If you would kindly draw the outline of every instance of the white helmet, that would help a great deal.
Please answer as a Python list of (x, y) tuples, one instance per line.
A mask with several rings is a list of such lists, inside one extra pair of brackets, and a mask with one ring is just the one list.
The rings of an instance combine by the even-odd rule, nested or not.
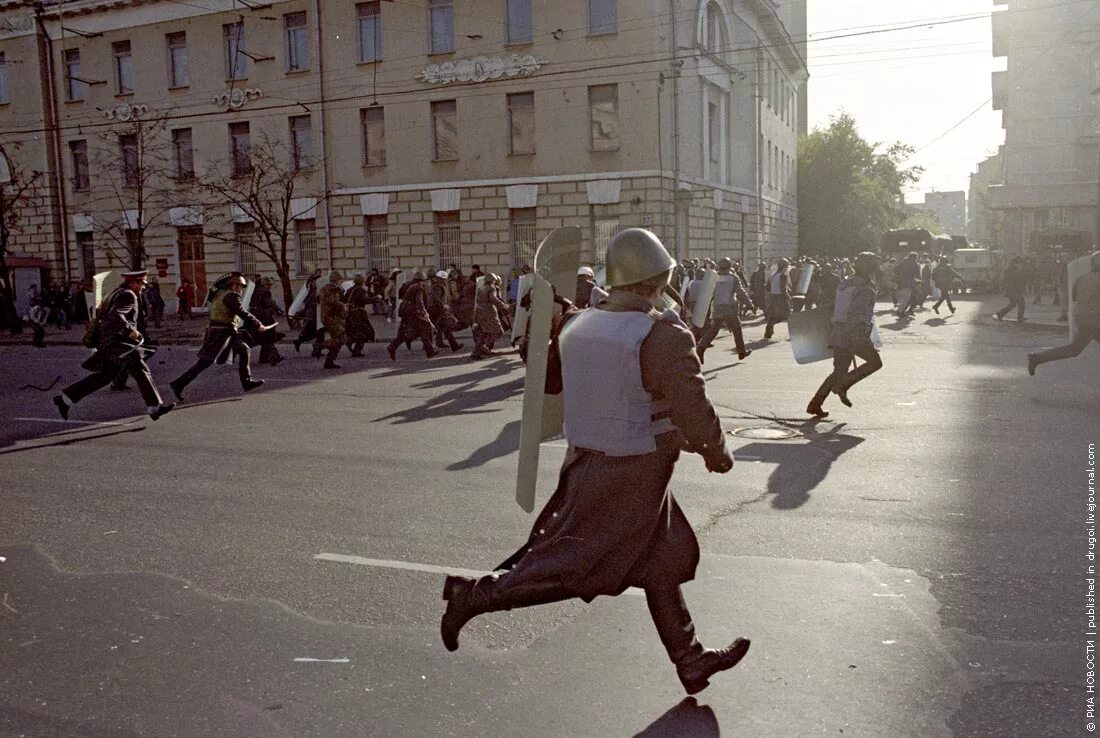
[(436, 278), (445, 279), (449, 279), (449, 273), (445, 270), (439, 270), (435, 275)]
[(590, 277), (595, 277), (594, 270), (590, 267), (586, 266), (582, 266), (578, 268), (577, 274)]

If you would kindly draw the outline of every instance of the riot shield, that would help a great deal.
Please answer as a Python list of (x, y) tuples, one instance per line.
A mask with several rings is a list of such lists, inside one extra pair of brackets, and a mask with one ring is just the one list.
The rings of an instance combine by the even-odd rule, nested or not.
[(256, 287), (256, 282), (250, 280), (246, 280), (246, 286), (242, 296), (242, 306), (246, 311), (250, 306), (250, 302), (254, 294)]
[(1068, 307), (1068, 317), (1070, 329), (1070, 341), (1075, 340), (1077, 331), (1075, 320), (1073, 296), (1073, 287), (1078, 278), (1091, 271), (1091, 255), (1085, 255), (1071, 261), (1067, 266), (1068, 275), (1066, 296)]
[(515, 318), (513, 322), (511, 336), (511, 344), (514, 346), (520, 337), (524, 336), (526, 331), (530, 311), (530, 307), (524, 308), (522, 305), (523, 298), (529, 293), (534, 283), (535, 275), (532, 274), (521, 275), (517, 292), (517, 300), (515, 310)]
[(691, 322), (695, 327), (700, 328), (705, 326), (718, 281), (719, 274), (713, 270), (706, 270), (702, 279), (702, 284), (692, 309)]
[(792, 313), (788, 319), (788, 328), (792, 350), (797, 364), (806, 364), (833, 358), (833, 353), (830, 346), (832, 331), (832, 311), (819, 308)]
[(575, 299), (576, 274), (583, 242), (581, 229), (572, 226), (555, 229), (542, 242), (536, 251), (531, 291), (531, 306), (527, 320), (529, 336), (516, 488), (516, 501), (527, 513), (534, 510), (540, 447), (541, 441), (560, 435), (562, 430), (563, 408), (561, 396), (545, 395), (545, 389), (551, 333), (557, 307), (554, 302), (554, 286), (563, 285), (559, 294), (568, 299)]
[(90, 304), (88, 306), (90, 316), (94, 316), (98, 308), (101, 304), (105, 296), (109, 295), (123, 283), (120, 274), (117, 270), (111, 270), (94, 275), (93, 280), (93, 292), (84, 294), (86, 299)]
[(797, 296), (804, 297), (808, 291), (815, 267), (811, 264), (806, 264), (801, 269), (798, 282), (794, 287), (793, 296)]
[(297, 313), (303, 309), (308, 293), (308, 284), (303, 284), (294, 298), (290, 306), (288, 307), (286, 312), (288, 317), (295, 317)]

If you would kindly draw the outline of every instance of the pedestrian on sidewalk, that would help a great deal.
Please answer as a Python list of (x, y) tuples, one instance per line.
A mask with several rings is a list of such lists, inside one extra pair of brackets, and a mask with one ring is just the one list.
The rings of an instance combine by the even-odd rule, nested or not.
[[(842, 281), (837, 291), (834, 306), (831, 342), (834, 354), (833, 372), (825, 379), (806, 408), (809, 414), (822, 419), (830, 414), (822, 408), (830, 393), (836, 394), (844, 405), (852, 407), (846, 390), (882, 368), (882, 360), (871, 339), (877, 293), (875, 280), (880, 266), (880, 257), (870, 252), (863, 252), (857, 255), (854, 265), (855, 274)], [(865, 362), (857, 368), (849, 370), (857, 356)]]
[(1024, 320), (1026, 302), (1025, 295), (1027, 279), (1024, 269), (1024, 262), (1021, 256), (1014, 256), (1010, 265), (1005, 271), (1003, 278), (1005, 294), (1009, 301), (1008, 305), (995, 313), (993, 317), (1002, 322), (1005, 316), (1014, 306), (1017, 310), (1017, 322), (1023, 322)]
[(214, 294), (210, 300), (209, 323), (195, 364), (169, 384), (178, 401), (183, 401), (183, 390), (203, 372), (213, 364), (223, 352), (232, 351), (237, 356), (239, 377), (242, 389), (247, 392), (264, 385), (264, 380), (252, 378), (249, 365), (250, 349), (239, 331), (236, 321), (240, 320), (247, 329), (255, 333), (261, 333), (276, 327), (272, 325), (263, 325), (243, 307), (242, 297), (247, 281), (240, 272), (233, 272), (226, 278), (215, 283)]
[(92, 393), (109, 385), (123, 369), (133, 377), (140, 391), (150, 417), (154, 421), (173, 409), (175, 403), (164, 403), (153, 381), (151, 372), (145, 360), (148, 350), (144, 345), (144, 336), (139, 329), (141, 308), (140, 294), (145, 285), (147, 271), (140, 270), (122, 273), (123, 285), (117, 289), (104, 301), (102, 309), (98, 311), (88, 332), (86, 342), (96, 353), (81, 365), (92, 373), (68, 386), (52, 399), (62, 419), (68, 419), (70, 408)]
[(48, 311), (42, 303), (42, 299), (36, 298), (32, 303), (25, 317), (25, 321), (31, 329), (33, 334), (32, 341), (32, 345), (38, 348), (46, 348), (45, 339), (46, 327), (48, 320)]
[(1035, 375), (1036, 368), (1041, 364), (1079, 356), (1092, 341), (1100, 342), (1100, 250), (1091, 254), (1091, 271), (1077, 278), (1073, 284), (1072, 295), (1075, 336), (1070, 344), (1045, 351), (1028, 355), (1028, 371), (1031, 376)]
[(627, 229), (617, 234), (608, 246), (606, 260), (610, 297), (591, 309), (569, 312), (556, 342), (560, 367), (568, 451), (560, 473), (558, 487), (537, 518), (526, 543), (493, 574), (478, 578), (447, 576), (442, 597), (448, 603), (440, 625), (444, 646), (452, 652), (459, 647), (459, 632), (469, 620), (481, 614), (578, 598), (588, 603), (600, 595), (617, 596), (631, 586), (643, 588), (658, 635), (686, 692), (693, 695), (708, 686), (711, 676), (737, 665), (749, 650), (750, 640), (738, 637), (726, 648), (711, 651), (700, 644), (680, 586), (694, 578), (699, 558), (698, 538), (667, 486), (683, 447), (702, 454), (708, 471), (727, 474), (734, 464), (717, 415), (706, 393), (691, 334), (674, 313), (657, 309), (676, 263), (655, 235), (642, 229)]
[(156, 277), (153, 277), (150, 282), (143, 291), (142, 296), (145, 303), (148, 320), (152, 321), (154, 327), (160, 329), (165, 307), (165, 302), (160, 292), (160, 286)]
[(178, 303), (177, 314), (181, 321), (192, 317), (192, 309), (195, 304), (195, 289), (189, 278), (183, 278), (182, 283), (178, 288), (176, 292)]

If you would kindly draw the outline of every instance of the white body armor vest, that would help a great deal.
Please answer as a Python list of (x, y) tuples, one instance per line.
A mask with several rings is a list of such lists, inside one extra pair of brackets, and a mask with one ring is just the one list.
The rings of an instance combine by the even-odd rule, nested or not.
[(562, 363), (564, 394), (564, 431), (570, 446), (594, 450), (615, 457), (647, 454), (656, 450), (655, 436), (675, 429), (667, 416), (668, 403), (655, 401), (643, 386), (640, 362), (640, 348), (656, 322), (648, 314), (636, 311), (616, 312), (590, 308), (570, 320), (562, 331), (559, 341)]

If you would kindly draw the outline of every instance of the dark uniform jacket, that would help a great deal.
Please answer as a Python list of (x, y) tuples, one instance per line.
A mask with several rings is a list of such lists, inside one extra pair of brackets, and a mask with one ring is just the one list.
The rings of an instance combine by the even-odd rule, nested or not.
[(837, 290), (836, 304), (846, 299), (848, 308), (845, 314), (834, 320), (834, 327), (831, 343), (834, 348), (851, 348), (860, 343), (870, 342), (875, 305), (877, 298), (877, 292), (873, 283), (859, 274), (843, 280)]
[(136, 293), (126, 288), (119, 288), (109, 297), (106, 309), (100, 317), (97, 329), (98, 338), (97, 351), (101, 358), (115, 359), (132, 349), (136, 342), (131, 338), (130, 333), (135, 330), (141, 332), (144, 327), (144, 317), (142, 313), (142, 301)]
[[(656, 450), (648, 454), (613, 458), (587, 449), (570, 448), (563, 463), (556, 491), (536, 519), (527, 543), (499, 567), (521, 571), (534, 579), (558, 579), (578, 597), (588, 601), (599, 595), (618, 595), (630, 586), (644, 587), (660, 583), (680, 583), (693, 579), (700, 552), (695, 534), (667, 486), (682, 448), (690, 448), (713, 458), (725, 452), (723, 429), (706, 392), (692, 334), (683, 324), (661, 321), (647, 300), (619, 290), (591, 310), (651, 312), (656, 322), (639, 349), (642, 384), (655, 401), (666, 400), (671, 404), (670, 419), (676, 430), (656, 436)], [(556, 346), (552, 347), (548, 385), (561, 384), (561, 367)]]

